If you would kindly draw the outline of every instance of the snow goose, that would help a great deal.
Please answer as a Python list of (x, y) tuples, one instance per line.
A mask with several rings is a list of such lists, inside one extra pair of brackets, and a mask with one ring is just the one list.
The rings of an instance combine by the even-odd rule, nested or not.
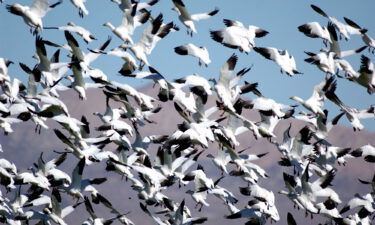
[(184, 86), (190, 87), (190, 89), (191, 91), (202, 99), (202, 103), (205, 104), (207, 100), (207, 95), (212, 95), (212, 92), (211, 87), (208, 81), (203, 77), (197, 74), (193, 74), (175, 80), (176, 83), (180, 83), (186, 85)]
[(289, 55), (288, 51), (286, 50), (280, 50), (275, 48), (269, 47), (254, 47), (254, 50), (260, 54), (267, 59), (274, 61), (277, 64), (281, 67), (281, 73), (285, 72), (287, 75), (292, 76), (296, 74), (302, 74), (297, 70), (295, 60), (293, 56)]
[(16, 3), (12, 5), (7, 5), (6, 7), (9, 12), (16, 15), (21, 16), (26, 24), (31, 27), (30, 32), (32, 31), (32, 28), (34, 28), (34, 32), (33, 33), (35, 34), (42, 31), (43, 27), (42, 19), (47, 13), (51, 8), (53, 8), (62, 3), (62, 0), (54, 4), (50, 5), (49, 4), (50, 0), (35, 0), (31, 6), (32, 7), (20, 5), (19, 3)]
[(371, 51), (373, 54), (375, 51), (375, 41), (372, 37), (367, 34), (368, 30), (361, 27), (353, 21), (349, 19), (344, 17), (344, 19), (348, 24), (356, 29), (358, 29), (362, 38), (363, 42), (369, 47), (369, 52)]
[(0, 158), (0, 171), (1, 185), (2, 185), (7, 188), (7, 190), (13, 189), (16, 187), (14, 186), (16, 175), (17, 177), (17, 169), (15, 164), (10, 162), (7, 160), (2, 158), (1, 160)]
[(148, 2), (138, 2), (134, 3), (134, 1), (128, 0), (111, 0), (111, 2), (113, 2), (117, 4), (120, 10), (124, 12), (129, 9), (133, 8), (135, 4), (138, 4), (137, 9), (137, 11), (139, 11), (146, 8), (154, 5), (160, 1), (158, 0), (152, 0)]
[(351, 153), (352, 156), (357, 157), (364, 157), (365, 161), (373, 163), (375, 163), (375, 147), (369, 144), (362, 146), (361, 147), (357, 149), (352, 152)]
[(320, 51), (330, 52), (334, 52), (336, 53), (335, 58), (337, 57), (340, 58), (348, 56), (362, 52), (363, 50), (367, 48), (367, 46), (363, 46), (363, 47), (357, 49), (349, 50), (342, 51), (340, 47), (338, 38), (335, 27), (332, 23), (328, 23), (327, 29), (328, 29), (331, 38), (330, 49), (328, 50), (323, 49)]
[(95, 198), (98, 193), (94, 187), (93, 188), (92, 184), (96, 184), (98, 185), (106, 181), (108, 179), (106, 178), (82, 179), (82, 175), (84, 170), (85, 165), (86, 157), (82, 157), (78, 163), (73, 170), (71, 178), (72, 178), (72, 183), (67, 187), (62, 187), (60, 188), (70, 195), (77, 199), (84, 198), (83, 192), (87, 191), (90, 192)]
[[(36, 68), (41, 74), (45, 78), (45, 82), (48, 86), (52, 86), (61, 76), (61, 72), (66, 72), (68, 69), (68, 63), (61, 63), (57, 61), (53, 61), (55, 58), (56, 54), (59, 54), (58, 49), (55, 53), (50, 60), (47, 56), (47, 54), (46, 45), (47, 45), (55, 47), (60, 47), (60, 45), (58, 45), (49, 41), (45, 40), (44, 40), (38, 35), (37, 34), (35, 43), (36, 49), (36, 55), (34, 56), (38, 61), (37, 67)], [(39, 72), (34, 70), (33, 69), (35, 77), (39, 77), (35, 81), (39, 82), (40, 80), (40, 75), (34, 72)]]
[(359, 76), (354, 76), (347, 78), (350, 80), (366, 88), (367, 88), (367, 92), (372, 95), (375, 91), (375, 68), (373, 62), (367, 57), (363, 55), (361, 57), (361, 64), (359, 72), (359, 75), (358, 73), (354, 74)]
[(236, 99), (239, 95), (241, 91), (240, 86), (239, 88), (238, 83), (244, 74), (246, 74), (252, 68), (245, 68), (241, 70), (234, 76), (233, 71), (237, 62), (238, 58), (234, 53), (224, 64), (220, 70), (219, 80), (217, 83), (215, 79), (210, 79), (210, 81), (213, 81), (215, 85), (214, 88), (223, 107), (234, 113), (236, 111), (233, 105)]
[(5, 81), (9, 82), (10, 80), (8, 73), (8, 69), (9, 65), (13, 63), (13, 62), (9, 60), (4, 58), (0, 58), (0, 82), (1, 84), (5, 82)]
[(41, 74), (40, 72), (35, 66), (33, 70), (32, 70), (24, 64), (23, 63), (19, 63), (20, 66), (22, 70), (24, 70), (29, 76), (27, 90), (27, 95), (24, 97), (30, 98), (32, 98), (36, 97), (37, 93), (37, 87), (39, 80), (40, 82)]
[[(71, 68), (73, 72), (74, 79), (72, 83), (72, 86), (74, 90), (78, 93), (80, 101), (81, 100), (86, 100), (86, 94), (85, 90), (86, 88), (86, 84), (83, 77), (83, 72), (79, 62), (75, 61), (72, 61), (71, 66)], [(74, 60), (74, 58), (71, 59)]]
[(69, 22), (68, 21), (67, 26), (53, 27), (44, 27), (44, 29), (55, 29), (77, 33), (78, 35), (82, 37), (87, 44), (94, 40), (97, 40), (95, 36), (88, 30), (85, 28), (81, 26), (76, 25), (74, 22)]
[(187, 27), (187, 34), (191, 36), (194, 34), (192, 33), (197, 33), (195, 26), (193, 21), (197, 21), (205, 19), (208, 19), (213, 16), (219, 12), (219, 9), (216, 8), (216, 9), (208, 13), (192, 14), (189, 13), (186, 8), (184, 3), (180, 0), (172, 0), (175, 6), (171, 9), (177, 12), (179, 16), (179, 20)]
[(3, 129), (4, 135), (8, 135), (8, 134), (13, 132), (13, 130), (11, 126), (13, 124), (22, 122), (22, 120), (16, 118), (6, 117), (7, 118), (0, 117), (0, 128)]
[(357, 193), (354, 198), (352, 198), (340, 212), (340, 213), (344, 213), (349, 210), (355, 208), (360, 207), (366, 210), (360, 210), (365, 212), (362, 213), (368, 214), (362, 217), (365, 217), (370, 214), (374, 212), (375, 212), (375, 209), (374, 200), (371, 194), (370, 193), (363, 196), (361, 196)]
[(42, 174), (48, 178), (52, 186), (65, 185), (65, 186), (70, 185), (71, 181), (71, 179), (69, 175), (68, 175), (64, 172), (63, 171), (56, 168), (58, 166), (65, 161), (67, 153), (65, 153), (61, 154), (58, 158), (55, 158), (47, 162), (46, 163), (43, 159), (43, 151), (40, 155), (36, 165), (38, 170), (38, 172)]
[(243, 51), (247, 54), (250, 52), (251, 48), (255, 47), (254, 39), (266, 36), (269, 32), (267, 31), (255, 26), (249, 25), (247, 29), (241, 22), (233, 20), (223, 19), (224, 23), (227, 27), (224, 29), (216, 31), (210, 31), (211, 38), (227, 47), (236, 49), (237, 47), (242, 53)]
[(139, 15), (136, 15), (137, 5), (136, 3), (131, 10), (127, 10), (123, 13), (122, 22), (120, 26), (116, 27), (109, 22), (103, 24), (103, 26), (105, 26), (111, 29), (114, 34), (126, 43), (129, 43), (134, 44), (134, 43), (131, 37), (133, 34), (135, 29), (139, 26), (147, 22), (150, 16), (150, 12), (146, 12)]
[(190, 55), (199, 59), (198, 63), (200, 67), (203, 64), (207, 67), (210, 62), (211, 64), (211, 62), (207, 48), (203, 46), (198, 47), (193, 44), (190, 43), (185, 45), (179, 46), (174, 48), (175, 52), (180, 55)]
[(266, 218), (263, 214), (259, 209), (249, 208), (245, 208), (233, 214), (226, 216), (225, 217), (225, 218), (230, 219), (246, 218), (249, 219), (250, 223), (257, 224), (265, 224), (266, 222)]
[(331, 101), (335, 104), (338, 105), (345, 114), (352, 126), (354, 131), (361, 130), (364, 128), (363, 124), (359, 121), (362, 119), (374, 118), (375, 116), (375, 106), (371, 106), (367, 109), (359, 110), (355, 108), (345, 105), (338, 97), (335, 93), (336, 88), (337, 86), (336, 82), (333, 82), (327, 89), (326, 93), (325, 91), (325, 96)]
[(340, 41), (342, 38), (342, 34), (346, 40), (350, 39), (349, 35), (354, 34), (358, 34), (360, 33), (351, 27), (345, 24), (344, 24), (335, 18), (330, 16), (327, 14), (320, 8), (312, 4), (311, 3), (311, 8), (316, 12), (330, 20), (331, 23), (337, 28), (340, 33)]
[(74, 205), (70, 205), (63, 208), (61, 208), (61, 201), (62, 201), (60, 193), (57, 188), (52, 190), (51, 201), (51, 208), (44, 208), (43, 212), (48, 215), (49, 218), (54, 222), (60, 225), (67, 225), (63, 219), (65, 217), (74, 211), (76, 207), (77, 207), (82, 203), (77, 203)]
[(260, 114), (261, 118), (260, 122), (256, 123), (258, 125), (260, 134), (264, 137), (276, 137), (275, 133), (274, 135), (274, 130), (277, 125), (282, 119), (286, 119), (290, 117), (291, 117), (294, 112), (294, 109), (292, 109), (285, 113), (283, 117), (279, 117), (275, 114), (273, 110), (258, 110)]
[(217, 151), (217, 152), (216, 156), (212, 155), (213, 154), (208, 154), (207, 157), (212, 159), (214, 165), (220, 169), (222, 173), (228, 174), (228, 172), (226, 166), (231, 160), (231, 158), (226, 148), (219, 148)]
[(322, 71), (327, 74), (331, 74), (332, 76), (336, 74), (335, 69), (335, 63), (334, 58), (336, 55), (336, 53), (334, 52), (325, 53), (327, 52), (321, 52), (317, 54), (310, 52), (304, 52), (309, 56), (311, 57), (304, 59), (304, 61), (315, 65)]
[(318, 209), (316, 206), (314, 200), (313, 202), (309, 196), (309, 192), (306, 189), (302, 188), (302, 183), (301, 179), (303, 179), (304, 178), (295, 177), (291, 175), (284, 173), (283, 174), (284, 181), (286, 188), (287, 186), (288, 191), (281, 191), (278, 193), (287, 195), (289, 199), (297, 205), (297, 206), (302, 208), (306, 210), (306, 216), (309, 211), (312, 215), (318, 213)]
[(331, 43), (332, 43), (332, 41), (328, 30), (327, 27), (322, 26), (317, 22), (311, 22), (299, 26), (298, 29), (299, 31), (303, 33), (307, 36), (313, 38), (322, 38), (325, 45), (327, 44), (327, 41)]
[(292, 106), (287, 105), (279, 103), (274, 100), (270, 98), (267, 98), (263, 96), (252, 100), (250, 104), (250, 108), (262, 111), (272, 111), (277, 117), (281, 118), (285, 116), (285, 112), (282, 111), (282, 109), (287, 108), (292, 108)]
[(69, 31), (64, 31), (65, 37), (68, 43), (68, 47), (67, 48), (72, 54), (72, 58), (74, 57), (76, 61), (78, 61), (80, 65), (84, 70), (84, 71), (88, 70), (90, 63), (91, 63), (96, 60), (110, 43), (111, 41), (111, 37), (108, 37), (108, 38), (102, 45), (95, 49), (87, 53), (84, 53), (79, 46), (78, 42), (77, 41)]
[(324, 117), (326, 116), (324, 112), (321, 108), (323, 106), (324, 102), (325, 92), (330, 85), (334, 82), (334, 77), (332, 77), (326, 81), (324, 81), (315, 86), (314, 85), (313, 91), (311, 97), (306, 100), (301, 99), (300, 97), (296, 96), (291, 97), (290, 99), (296, 101), (301, 104), (307, 109), (315, 114), (318, 114)]
[(328, 121), (328, 110), (324, 109), (323, 111), (325, 115), (325, 116), (320, 115), (322, 114), (309, 114), (303, 111), (302, 111), (298, 114), (300, 115), (294, 116), (294, 118), (305, 121), (306, 122), (312, 125), (315, 129), (314, 133), (313, 134), (316, 139), (320, 141), (322, 141), (327, 138), (329, 133), (333, 126), (337, 124), (339, 120), (343, 115), (343, 113), (335, 117), (330, 121)]
[(150, 65), (147, 59), (147, 55), (151, 54), (152, 51), (160, 40), (167, 36), (171, 30), (175, 25), (171, 22), (167, 24), (163, 25), (163, 15), (159, 14), (146, 29), (144, 29), (138, 42), (132, 45), (124, 44), (120, 45), (120, 48), (126, 49), (130, 49), (136, 57), (140, 62), (139, 68), (141, 71), (144, 65)]
[(73, 5), (80, 10), (79, 11), (78, 13), (81, 18), (83, 18), (84, 15), (88, 15), (89, 13), (87, 9), (86, 8), (85, 4), (86, 0), (70, 0)]
[(114, 48), (109, 51), (100, 51), (98, 52), (93, 50), (89, 50), (95, 53), (100, 53), (102, 54), (115, 56), (120, 58), (125, 61), (124, 62), (124, 63), (119, 71), (120, 74), (126, 76), (128, 76), (132, 74), (138, 67), (135, 59), (130, 53), (123, 51), (119, 48)]

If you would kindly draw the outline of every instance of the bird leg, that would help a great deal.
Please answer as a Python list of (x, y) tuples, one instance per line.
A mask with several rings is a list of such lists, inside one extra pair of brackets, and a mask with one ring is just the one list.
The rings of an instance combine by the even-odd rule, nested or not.
[(80, 8), (79, 11), (79, 15), (82, 19), (84, 15), (83, 16), (83, 12)]
[(203, 205), (203, 203), (200, 203), (201, 206), (200, 207), (198, 211), (201, 212)]
[(142, 71), (143, 68), (145, 64), (144, 62), (143, 65), (141, 60), (139, 66), (139, 71)]
[(198, 65), (201, 66), (202, 66), (201, 60), (199, 58)]

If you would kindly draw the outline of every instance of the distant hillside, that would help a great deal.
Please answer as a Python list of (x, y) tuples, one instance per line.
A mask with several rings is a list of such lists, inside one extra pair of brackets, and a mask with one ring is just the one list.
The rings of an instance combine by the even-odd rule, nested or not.
[[(62, 151), (64, 147), (60, 141), (55, 136), (52, 129), (59, 126), (54, 122), (50, 121), (48, 130), (42, 130), (41, 134), (35, 134), (34, 125), (30, 122), (14, 125), (15, 132), (6, 136), (0, 135), (0, 142), (4, 151), (0, 156), (14, 162), (20, 171), (24, 171), (36, 161), (40, 153), (44, 151), (44, 157), (48, 159), (56, 155), (51, 150)], [(287, 211), (291, 211), (296, 217), (298, 224), (306, 224), (303, 211), (297, 212), (286, 197), (276, 193), (280, 190), (285, 189), (282, 179), (282, 170), (287, 171), (276, 164), (281, 154), (266, 139), (254, 140), (253, 135), (248, 132), (241, 135), (239, 139), (240, 145), (238, 149), (250, 148), (245, 153), (259, 153), (270, 152), (267, 156), (256, 163), (263, 167), (270, 175), (269, 179), (260, 181), (261, 185), (275, 192), (277, 205), (281, 218), (279, 224), (285, 224)], [(139, 218), (139, 203), (137, 197), (126, 182), (118, 174), (104, 172), (105, 162), (102, 165), (85, 169), (85, 178), (102, 177), (107, 177), (108, 181), (103, 186), (98, 188), (118, 208), (123, 212), (132, 212), (127, 216), (137, 224), (153, 224), (153, 220), (143, 215)], [(356, 178), (368, 179), (373, 175), (374, 167), (361, 159), (349, 160), (347, 167), (341, 167), (333, 183), (339, 193), (342, 193), (343, 200), (347, 200), (356, 193), (364, 193), (366, 187), (358, 182)], [(91, 129), (95, 135), (94, 128), (100, 124), (97, 117), (92, 112), (105, 112), (105, 98), (101, 91), (89, 89), (87, 101), (80, 101), (75, 92), (61, 93), (62, 100), (67, 104), (72, 116), (79, 119), (84, 114), (90, 122)], [(375, 133), (367, 131), (354, 132), (352, 129), (336, 125), (332, 130), (329, 136), (329, 141), (334, 145), (338, 146), (355, 148), (369, 143), (375, 146)], [(169, 134), (176, 129), (176, 124), (183, 121), (170, 103), (165, 104), (155, 102), (155, 105), (160, 104), (164, 107), (153, 119), (158, 122), (141, 128), (142, 134)], [(202, 212), (194, 212), (195, 215), (205, 215), (209, 217), (207, 224), (229, 224), (223, 217), (227, 212), (226, 207), (214, 197), (209, 197), (208, 202), (215, 207), (203, 208)], [(250, 200), (239, 193), (238, 186), (246, 186), (245, 182), (237, 178), (225, 177), (221, 185), (229, 188), (234, 194), (242, 199), (238, 204), (239, 209)], [(222, 176), (206, 156), (209, 152), (213, 152), (217, 146), (214, 144), (202, 154), (200, 159), (208, 174), (216, 179)], [(292, 123), (292, 136), (305, 124), (301, 122), (290, 119), (280, 123), (276, 129), (277, 136), (281, 137), (284, 130)], [(166, 195), (180, 201), (184, 198), (188, 200), (188, 204), (193, 206), (190, 195), (184, 194), (186, 190), (194, 188), (193, 186), (182, 187), (183, 192), (175, 188)], [(71, 171), (78, 161), (71, 156), (68, 161), (63, 163), (62, 167), (67, 171)], [(73, 224), (84, 219), (80, 213), (76, 213), (66, 221)], [(154, 96), (155, 90), (150, 86), (140, 89), (145, 93)], [(100, 206), (97, 213), (101, 216), (107, 215), (108, 210)], [(254, 113), (246, 112), (247, 116), (256, 121), (260, 119)], [(230, 221), (230, 224), (242, 224), (247, 220)], [(113, 107), (120, 106), (116, 103), (110, 102)], [(84, 210), (83, 205), (79, 211)], [(69, 197), (67, 201), (72, 202)]]

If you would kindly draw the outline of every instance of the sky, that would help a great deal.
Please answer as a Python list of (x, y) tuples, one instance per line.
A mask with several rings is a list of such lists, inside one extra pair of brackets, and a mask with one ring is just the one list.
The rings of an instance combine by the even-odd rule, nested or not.
[[(191, 37), (186, 34), (186, 29), (178, 20), (176, 12), (172, 11), (173, 3), (169, 0), (161, 0), (158, 4), (151, 8), (151, 13), (154, 17), (163, 12), (165, 23), (173, 21), (182, 29), (178, 32), (170, 33), (164, 40), (160, 41), (149, 57), (149, 63), (170, 80), (195, 73), (208, 78), (218, 78), (220, 69), (224, 62), (235, 52), (239, 57), (236, 70), (254, 65), (251, 71), (245, 75), (242, 81), (257, 82), (263, 95), (285, 104), (295, 104), (289, 97), (296, 95), (305, 99), (310, 97), (313, 87), (324, 79), (325, 74), (312, 65), (303, 61), (306, 57), (304, 51), (318, 52), (323, 46), (322, 40), (309, 38), (297, 30), (298, 26), (315, 20), (325, 26), (328, 20), (311, 9), (310, 4), (316, 4), (328, 14), (342, 21), (344, 16), (369, 29), (368, 34), (375, 37), (374, 15), (375, 5), (372, 0), (354, 1), (347, 0), (317, 1), (303, 1), (291, 0), (277, 1), (249, 0), (218, 0), (184, 1), (190, 13), (199, 13), (211, 11), (216, 7), (220, 9), (219, 13), (210, 19), (196, 22), (197, 33)], [(86, 45), (79, 36), (75, 36), (84, 52), (89, 48), (95, 48), (103, 43), (110, 34), (112, 41), (108, 49), (116, 47), (122, 43), (120, 39), (113, 35), (107, 27), (101, 26), (106, 22), (110, 22), (116, 26), (120, 25), (122, 17), (121, 10), (109, 0), (88, 0), (86, 4), (89, 14), (83, 18), (78, 17), (78, 10), (69, 1), (65, 0), (62, 4), (50, 11), (43, 19), (44, 26), (62, 26), (71, 21), (91, 31), (98, 40)], [(210, 38), (209, 31), (224, 29), (223, 19), (240, 20), (245, 26), (254, 25), (270, 32), (266, 37), (254, 40), (257, 47), (275, 47), (279, 49), (287, 49), (289, 53), (295, 57), (298, 70), (304, 74), (290, 77), (280, 73), (280, 67), (251, 50), (249, 55), (225, 47)], [(9, 13), (5, 8), (6, 4), (13, 4), (19, 1), (6, 0), (0, 6), (0, 28), (3, 32), (0, 36), (0, 56), (17, 62), (9, 68), (9, 75), (26, 82), (27, 76), (17, 65), (20, 61), (31, 67), (37, 62), (32, 57), (35, 53), (35, 37), (29, 32), (29, 28), (20, 17)], [(366, 108), (375, 103), (375, 97), (367, 94), (367, 89), (339, 78), (337, 94), (345, 104), (360, 109)], [(104, 71), (110, 79), (129, 84), (138, 87), (149, 84), (149, 81), (140, 81), (122, 77), (116, 72), (122, 67), (122, 59), (110, 56), (103, 56), (91, 65)], [(209, 51), (212, 63), (206, 68), (198, 66), (198, 59), (188, 56), (180, 56), (173, 51), (174, 47), (188, 43), (192, 43), (198, 46), (206, 46)], [(44, 30), (40, 35), (45, 39), (60, 44), (66, 44), (64, 33), (58, 30)], [(357, 48), (363, 46), (360, 36), (352, 36), (350, 40), (340, 42), (342, 50)], [(325, 107), (330, 110), (330, 119), (339, 113), (338, 107), (327, 101)], [(359, 69), (360, 55), (345, 58), (352, 64), (355, 69)], [(372, 118), (363, 121), (367, 129), (375, 131), (375, 122)], [(137, 40), (145, 26), (141, 26), (136, 32), (132, 39)], [(53, 47), (46, 47), (50, 57), (55, 50)], [(364, 54), (375, 61), (375, 57), (365, 50)], [(349, 127), (346, 117), (339, 122)], [(28, 0), (21, 3), (31, 5), (32, 1)], [(70, 60), (63, 56), (62, 60)]]

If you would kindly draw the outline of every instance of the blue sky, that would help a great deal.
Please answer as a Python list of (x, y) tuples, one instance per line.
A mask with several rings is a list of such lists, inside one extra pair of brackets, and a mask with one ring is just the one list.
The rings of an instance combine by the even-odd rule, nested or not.
[[(197, 22), (196, 27), (199, 32), (192, 37), (187, 35), (185, 27), (178, 21), (176, 13), (171, 10), (173, 3), (169, 0), (161, 0), (152, 9), (153, 16), (163, 13), (165, 22), (174, 21), (182, 30), (171, 34), (164, 40), (160, 42), (149, 57), (149, 62), (169, 79), (173, 79), (193, 73), (197, 73), (207, 78), (217, 78), (220, 68), (227, 58), (235, 52), (239, 57), (236, 69), (240, 70), (253, 64), (253, 69), (242, 79), (251, 82), (259, 82), (259, 88), (265, 96), (286, 104), (293, 103), (289, 98), (294, 95), (307, 99), (311, 94), (313, 86), (322, 81), (325, 75), (314, 66), (303, 61), (306, 57), (303, 51), (318, 52), (323, 45), (321, 40), (308, 38), (297, 30), (298, 26), (308, 22), (316, 21), (325, 26), (328, 20), (311, 9), (310, 4), (314, 4), (320, 7), (328, 14), (342, 21), (344, 16), (369, 29), (369, 35), (375, 36), (374, 16), (375, 4), (372, 0), (352, 1), (348, 0), (310, 1), (285, 0), (281, 1), (247, 0), (184, 0), (190, 13), (208, 12), (217, 7), (221, 10), (217, 15), (210, 19)], [(250, 24), (260, 27), (270, 32), (266, 37), (255, 40), (256, 45), (260, 47), (275, 47), (281, 49), (286, 49), (295, 57), (298, 70), (305, 74), (292, 77), (281, 74), (277, 65), (252, 51), (247, 55), (221, 45), (210, 38), (209, 30), (216, 30), (224, 28), (223, 18), (241, 21), (246, 26)], [(61, 5), (50, 11), (44, 19), (44, 26), (62, 26), (71, 21), (90, 30), (99, 39), (86, 45), (79, 36), (75, 36), (84, 50), (97, 47), (107, 39), (108, 35), (113, 36), (109, 49), (113, 48), (121, 44), (121, 40), (113, 35), (108, 28), (101, 25), (107, 21), (117, 26), (121, 23), (121, 11), (109, 0), (88, 0), (86, 6), (90, 13), (82, 19), (78, 15), (78, 9), (74, 8), (70, 1), (65, 0)], [(0, 57), (7, 58), (17, 63), (9, 68), (11, 76), (26, 81), (26, 74), (17, 66), (18, 62), (22, 62), (31, 67), (36, 63), (32, 57), (35, 53), (34, 38), (29, 32), (29, 28), (21, 18), (7, 12), (5, 8), (5, 4), (12, 4), (20, 1), (6, 0), (0, 7)], [(344, 80), (339, 79), (337, 93), (344, 103), (359, 109), (366, 108), (375, 102), (374, 96), (369, 96), (364, 88)], [(121, 67), (122, 61), (116, 57), (106, 56), (98, 59), (93, 65), (106, 73), (110, 80), (115, 80), (137, 86), (148, 84), (148, 81), (137, 81), (120, 77), (117, 72)], [(198, 66), (197, 59), (187, 56), (181, 56), (174, 53), (173, 48), (186, 43), (193, 43), (198, 46), (203, 45), (208, 48), (212, 62), (206, 69)], [(65, 38), (62, 31), (54, 30), (43, 30), (42, 38), (61, 44), (65, 44)], [(343, 50), (357, 48), (363, 45), (360, 36), (352, 36), (350, 40), (340, 42)], [(324, 106), (330, 110), (330, 119), (338, 113), (338, 108), (329, 102)], [(360, 56), (347, 57), (355, 69), (359, 68)], [(364, 122), (366, 128), (375, 131), (375, 121), (371, 119)], [(144, 27), (139, 27), (134, 38), (135, 41)], [(55, 49), (48, 47), (48, 54), (52, 55)], [(366, 49), (365, 54), (375, 61), (375, 57), (369, 54)], [(348, 125), (346, 117), (339, 123)], [(33, 1), (21, 1), (24, 4), (31, 4)], [(65, 56), (61, 60), (69, 60)], [(62, 52), (63, 57), (68, 53)]]

